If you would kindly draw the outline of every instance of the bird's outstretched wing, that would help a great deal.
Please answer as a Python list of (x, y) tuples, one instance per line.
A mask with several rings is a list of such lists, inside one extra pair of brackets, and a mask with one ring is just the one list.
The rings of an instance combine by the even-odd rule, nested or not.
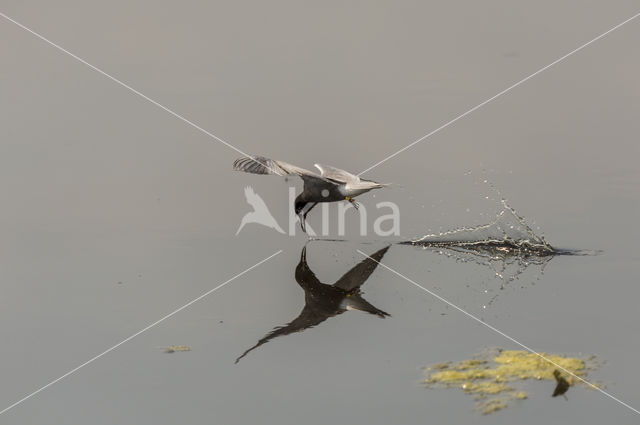
[(359, 182), (361, 178), (344, 170), (339, 169), (334, 167), (320, 164), (313, 164), (321, 172), (321, 176), (331, 180), (337, 181), (342, 183), (346, 183)]
[(236, 359), (235, 363), (237, 363), (250, 352), (273, 339), (280, 336), (288, 335), (294, 333), (301, 332), (309, 328), (316, 326), (332, 316), (332, 314), (324, 314), (306, 305), (305, 306), (298, 317), (286, 325), (275, 328), (261, 339), (252, 347), (248, 349)]
[(390, 246), (388, 246), (376, 252), (368, 258), (366, 258), (343, 275), (339, 280), (335, 282), (333, 286), (347, 291), (351, 291), (358, 288), (367, 280), (377, 267), (379, 260), (380, 262)]
[(274, 160), (260, 156), (245, 156), (234, 161), (233, 166), (233, 170), (257, 174), (269, 174), (283, 176), (291, 175), (308, 176), (313, 176), (320, 177), (308, 170), (280, 161)]

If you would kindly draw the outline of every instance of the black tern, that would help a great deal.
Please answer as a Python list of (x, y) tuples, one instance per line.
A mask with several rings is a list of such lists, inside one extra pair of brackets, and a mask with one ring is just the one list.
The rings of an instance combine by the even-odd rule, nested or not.
[(235, 360), (236, 364), (250, 352), (274, 338), (281, 336), (303, 331), (319, 324), (331, 317), (339, 315), (348, 310), (357, 310), (369, 313), (382, 318), (389, 316), (389, 314), (377, 308), (362, 298), (360, 288), (371, 275), (389, 248), (389, 246), (381, 249), (362, 261), (347, 272), (332, 285), (321, 283), (308, 265), (306, 259), (306, 245), (302, 250), (300, 261), (296, 268), (295, 279), (305, 292), (305, 305), (299, 316), (286, 325), (276, 328), (259, 340), (257, 344), (247, 350)]
[(304, 183), (303, 190), (296, 198), (294, 207), (296, 215), (299, 217), (302, 230), (306, 232), (305, 221), (307, 215), (319, 202), (333, 202), (347, 200), (357, 209), (358, 205), (354, 198), (373, 189), (381, 188), (388, 185), (364, 179), (348, 172), (334, 167), (318, 164), (313, 165), (320, 170), (320, 175), (299, 167), (280, 161), (270, 159), (260, 156), (249, 156), (240, 158), (234, 161), (233, 166), (234, 170), (257, 174), (269, 174), (282, 176), (297, 175), (301, 177)]

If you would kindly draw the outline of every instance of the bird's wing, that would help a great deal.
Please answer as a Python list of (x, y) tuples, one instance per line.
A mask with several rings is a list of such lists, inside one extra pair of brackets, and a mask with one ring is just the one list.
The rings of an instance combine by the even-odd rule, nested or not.
[(361, 178), (344, 170), (329, 166), (320, 164), (313, 164), (321, 172), (321, 176), (331, 180), (337, 181), (343, 183), (359, 182)]
[(257, 174), (270, 174), (282, 176), (291, 175), (297, 175), (301, 176), (306, 175), (320, 177), (308, 170), (280, 161), (274, 160), (260, 156), (245, 156), (234, 161), (233, 166), (233, 170)]
[(366, 258), (343, 275), (333, 286), (337, 287), (346, 291), (351, 291), (360, 287), (371, 275), (389, 248), (389, 245), (371, 255), (370, 258)]
[(240, 356), (236, 359), (235, 363), (237, 363), (251, 351), (277, 337), (303, 331), (309, 328), (317, 325), (328, 319), (332, 315), (323, 314), (306, 305), (305, 306), (298, 317), (286, 325), (275, 328), (261, 339), (252, 347), (247, 350)]

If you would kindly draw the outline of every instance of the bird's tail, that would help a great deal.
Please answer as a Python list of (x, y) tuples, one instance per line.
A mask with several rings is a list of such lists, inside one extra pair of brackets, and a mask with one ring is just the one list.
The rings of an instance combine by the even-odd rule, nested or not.
[(345, 306), (347, 310), (355, 310), (364, 312), (376, 315), (382, 318), (388, 317), (391, 315), (374, 306), (362, 298), (358, 295), (349, 298), (346, 306)]
[(349, 186), (355, 189), (368, 190), (381, 188), (389, 186), (391, 184), (384, 183), (380, 183), (372, 181), (366, 180), (361, 180), (360, 182), (354, 183), (350, 183)]

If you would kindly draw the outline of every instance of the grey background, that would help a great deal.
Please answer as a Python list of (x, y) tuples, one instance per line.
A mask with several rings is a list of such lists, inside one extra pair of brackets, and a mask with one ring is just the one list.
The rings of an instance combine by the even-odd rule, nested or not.
[[(517, 347), (386, 271), (379, 269), (363, 287), (367, 299), (393, 316), (385, 321), (352, 311), (308, 331), (269, 342), (234, 367), (233, 359), (273, 327), (295, 318), (304, 300), (292, 275), (306, 237), (287, 237), (253, 224), (234, 236), (241, 218), (248, 210), (242, 188), (252, 184), (283, 227), (287, 221), (287, 182), (230, 171), (237, 154), (2, 18), (0, 22), (0, 129), (1, 257), (0, 337), (3, 342), (0, 393), (3, 408), (281, 248), (281, 255), (0, 417), (2, 424), (65, 423), (330, 423), (633, 423), (635, 414), (599, 393), (578, 387), (569, 390), (569, 401), (550, 399), (550, 382), (527, 383), (530, 399), (486, 418), (474, 412), (472, 399), (459, 391), (423, 390), (421, 367), (441, 361), (466, 359), (487, 347)], [(262, 154), (309, 168), (316, 161), (358, 172), (638, 12), (637, 1), (447, 2), (140, 2), (1, 1), (1, 11), (249, 153)], [(496, 194), (482, 181), (488, 179), (554, 246), (603, 250), (600, 256), (555, 258), (542, 271), (533, 266), (503, 291), (490, 269), (409, 247), (392, 247), (384, 262), (537, 350), (557, 353), (594, 354), (604, 363), (592, 376), (619, 397), (638, 408), (638, 300), (639, 130), (640, 22), (634, 21), (415, 147), (367, 173), (367, 177), (396, 185), (360, 199), (373, 214), (375, 201), (395, 201), (401, 208), (403, 237), (489, 221), (499, 207)], [(332, 282), (362, 258), (354, 249), (372, 252), (386, 240), (357, 237), (357, 214), (348, 221), (350, 243), (310, 242), (308, 262), (323, 282)], [(164, 355), (158, 346), (189, 344), (192, 352)], [(316, 210), (310, 224), (321, 223)]]

